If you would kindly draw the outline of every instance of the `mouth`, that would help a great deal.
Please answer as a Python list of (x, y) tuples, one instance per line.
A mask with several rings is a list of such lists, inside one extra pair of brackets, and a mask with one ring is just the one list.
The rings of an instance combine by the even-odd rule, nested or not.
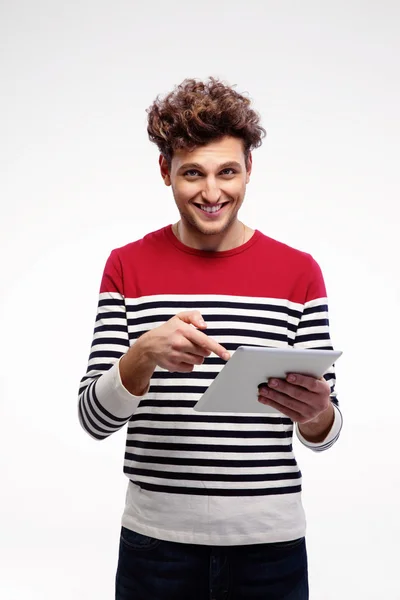
[(211, 206), (200, 204), (195, 203), (194, 205), (197, 207), (200, 212), (208, 217), (213, 217), (218, 215), (222, 213), (224, 209), (224, 207), (230, 202), (223, 202), (225, 203), (220, 203), (216, 205)]

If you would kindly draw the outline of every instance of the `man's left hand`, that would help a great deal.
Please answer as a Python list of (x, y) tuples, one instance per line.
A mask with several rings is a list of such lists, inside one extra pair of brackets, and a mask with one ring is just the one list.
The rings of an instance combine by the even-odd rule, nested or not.
[(319, 416), (330, 408), (330, 387), (327, 381), (322, 377), (318, 379), (313, 377), (296, 374), (288, 374), (285, 380), (281, 379), (271, 378), (267, 383), (259, 385), (258, 400), (262, 403), (268, 405), (278, 410), (287, 416), (295, 422), (302, 424), (315, 420)]

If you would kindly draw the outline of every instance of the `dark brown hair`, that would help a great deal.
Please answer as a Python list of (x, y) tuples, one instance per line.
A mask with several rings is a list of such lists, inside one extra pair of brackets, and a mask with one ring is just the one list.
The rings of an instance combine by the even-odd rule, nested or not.
[(199, 82), (194, 79), (186, 79), (161, 101), (158, 95), (154, 102), (146, 111), (148, 115), (148, 125), (147, 130), (150, 141), (156, 143), (160, 152), (165, 158), (170, 169), (174, 150), (183, 149), (190, 151), (197, 146), (201, 146), (217, 140), (227, 135), (242, 139), (246, 166), (250, 151), (262, 145), (262, 137), (266, 135), (265, 129), (259, 125), (260, 118), (259, 114), (250, 108), (251, 101), (217, 79), (210, 77), (208, 82)]

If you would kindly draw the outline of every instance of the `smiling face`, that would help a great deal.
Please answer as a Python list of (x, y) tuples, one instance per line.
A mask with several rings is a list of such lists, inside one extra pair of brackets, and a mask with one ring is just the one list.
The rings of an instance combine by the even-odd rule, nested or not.
[(209, 250), (219, 250), (232, 248), (240, 244), (243, 237), (243, 225), (238, 220), (237, 216), (245, 195), (246, 186), (250, 179), (252, 164), (251, 154), (246, 168), (242, 139), (227, 136), (219, 140), (197, 148), (191, 152), (184, 150), (174, 151), (170, 172), (165, 158), (161, 155), (159, 161), (162, 176), (166, 185), (171, 186), (176, 204), (180, 213), (179, 236), (183, 243), (194, 248)]

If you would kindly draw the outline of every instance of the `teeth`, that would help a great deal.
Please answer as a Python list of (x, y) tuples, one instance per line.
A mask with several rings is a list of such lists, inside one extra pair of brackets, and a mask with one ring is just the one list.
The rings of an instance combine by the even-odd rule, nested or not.
[(219, 204), (212, 207), (206, 207), (202, 205), (200, 207), (204, 212), (208, 212), (210, 213), (217, 212), (222, 206), (222, 204)]

